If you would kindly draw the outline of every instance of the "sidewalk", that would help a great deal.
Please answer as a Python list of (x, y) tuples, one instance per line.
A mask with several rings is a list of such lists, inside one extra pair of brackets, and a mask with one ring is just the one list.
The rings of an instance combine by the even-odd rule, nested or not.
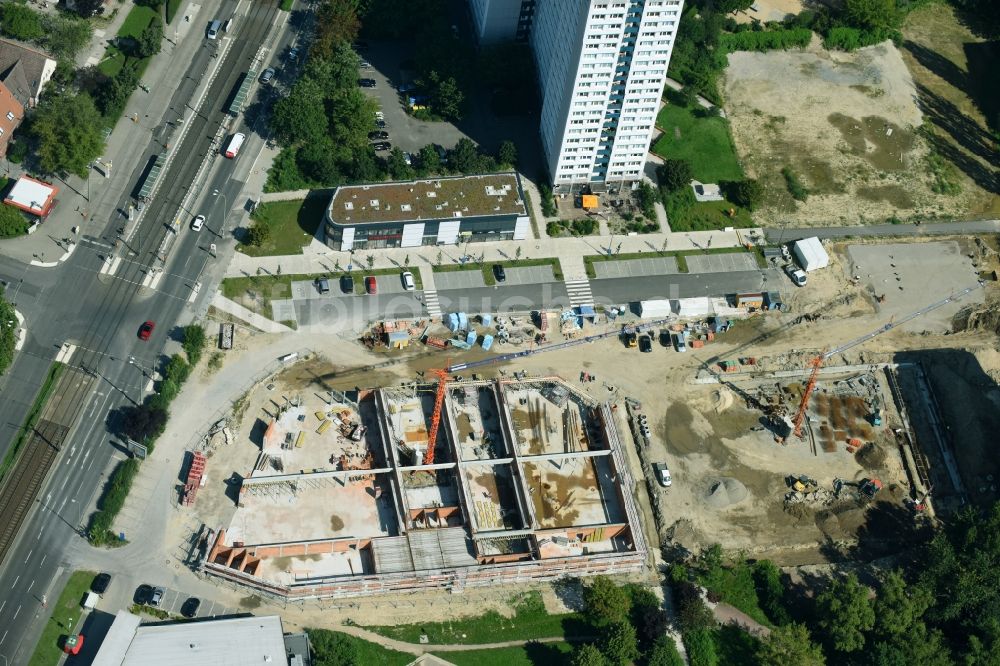
[[(652, 256), (661, 251), (697, 251), (709, 248), (740, 247), (752, 237), (760, 237), (760, 229), (735, 229), (730, 231), (679, 232), (629, 236), (597, 236), (515, 241), (481, 242), (463, 246), (425, 246), (406, 248), (359, 250), (352, 253), (332, 250), (315, 238), (302, 254), (264, 257), (250, 257), (237, 251), (226, 271), (226, 277), (247, 277), (262, 272), (276, 274), (313, 274), (346, 271), (349, 264), (355, 270), (413, 267), (458, 264), (464, 251), (475, 256), (484, 255), (484, 263), (556, 257), (560, 258), (565, 280), (586, 279), (583, 257), (611, 253), (619, 254), (646, 253)], [(369, 268), (369, 257), (374, 261)]]

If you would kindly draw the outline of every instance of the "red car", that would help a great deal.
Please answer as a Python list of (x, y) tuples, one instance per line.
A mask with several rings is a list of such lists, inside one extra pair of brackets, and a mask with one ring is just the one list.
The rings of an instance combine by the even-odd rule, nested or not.
[(375, 276), (365, 276), (365, 282), (366, 290), (369, 295), (375, 295), (377, 292), (377, 284)]
[(78, 655), (82, 649), (84, 642), (84, 636), (81, 634), (73, 636), (67, 636), (63, 646), (63, 650), (66, 654), (73, 655)]
[(138, 334), (139, 339), (146, 341), (150, 338), (155, 327), (155, 321), (149, 320), (144, 323), (140, 328)]

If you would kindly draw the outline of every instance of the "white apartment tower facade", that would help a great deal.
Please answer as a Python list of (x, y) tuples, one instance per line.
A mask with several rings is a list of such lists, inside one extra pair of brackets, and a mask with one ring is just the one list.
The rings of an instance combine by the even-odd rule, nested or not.
[[(540, 132), (544, 154), (556, 191), (568, 191), (585, 184), (597, 187), (610, 183), (635, 181), (641, 179), (684, 0), (533, 0), (529, 8), (516, 0), (469, 0), (479, 35), (509, 35), (516, 32), (529, 38), (537, 67), (542, 104)], [(512, 27), (515, 4), (519, 23)], [(489, 24), (492, 16), (498, 23)]]

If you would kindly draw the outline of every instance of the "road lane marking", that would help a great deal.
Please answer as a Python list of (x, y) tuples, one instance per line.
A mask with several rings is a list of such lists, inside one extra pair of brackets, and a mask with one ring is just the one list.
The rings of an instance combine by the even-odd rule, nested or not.
[(8, 631), (5, 631), (2, 637), (1, 639), (0, 637), (0, 645), (2, 645), (4, 641), (8, 634)]
[(30, 558), (31, 554), (33, 553), (33, 549), (31, 550), (29, 550), (29, 552), (24, 562), (26, 564)]
[(21, 606), (19, 605), (13, 616), (12, 620), (16, 619), (16, 618), (18, 614), (21, 609)]
[(6, 603), (6, 599), (5, 598), (1, 604), (0, 602), (0, 613), (2, 613), (4, 606), (5, 608)]
[(15, 579), (14, 583), (12, 584), (12, 588), (14, 588), (16, 587), (19, 580), (19, 574)]
[(26, 592), (30, 592), (35, 582), (34, 578), (29, 585), (26, 591)]
[(43, 554), (41, 561), (39, 563), (39, 567), (40, 569), (45, 560), (47, 556), (47, 554)]

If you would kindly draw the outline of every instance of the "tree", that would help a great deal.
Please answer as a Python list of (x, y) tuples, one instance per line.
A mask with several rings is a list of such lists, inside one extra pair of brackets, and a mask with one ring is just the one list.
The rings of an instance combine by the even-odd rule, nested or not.
[(328, 136), (322, 136), (317, 140), (306, 144), (300, 147), (297, 160), (301, 171), (309, 180), (328, 186), (335, 186), (341, 184), (344, 179), (337, 160), (337, 147), (333, 139)]
[(261, 247), (270, 239), (271, 233), (271, 229), (267, 224), (257, 220), (247, 231), (246, 244), (255, 247)]
[(74, 7), (74, 11), (80, 16), (84, 18), (89, 18), (100, 11), (103, 8), (104, 0), (76, 0)]
[(771, 560), (759, 560), (753, 566), (752, 573), (756, 588), (760, 607), (771, 621), (779, 625), (791, 623), (791, 617), (785, 605), (785, 590), (782, 580), (782, 572)]
[(875, 601), (875, 617), (874, 634), (884, 640), (897, 635), (905, 635), (910, 633), (911, 627), (920, 622), (933, 601), (931, 591), (922, 585), (908, 585), (899, 570), (894, 570), (887, 575)]
[(102, 114), (108, 119), (115, 120), (121, 115), (130, 96), (138, 84), (140, 77), (139, 67), (137, 61), (132, 61), (121, 68), (114, 77), (105, 81), (97, 91), (96, 103)]
[(676, 646), (671, 638), (662, 634), (645, 657), (647, 666), (685, 666), (685, 662), (679, 653)]
[(453, 77), (441, 78), (436, 71), (431, 71), (428, 75), (425, 86), (429, 92), (430, 104), (437, 114), (449, 120), (457, 120), (461, 118), (464, 95)]
[(596, 576), (589, 585), (583, 588), (584, 615), (588, 622), (593, 626), (598, 628), (627, 622), (630, 609), (630, 601), (625, 591), (610, 579), (604, 576)]
[(636, 199), (640, 209), (642, 210), (643, 215), (651, 219), (656, 219), (655, 203), (659, 199), (655, 190), (647, 181), (641, 181), (636, 191)]
[(869, 30), (892, 30), (899, 26), (900, 16), (897, 10), (895, 0), (844, 0), (844, 14), (851, 26)]
[(368, 267), (370, 271), (373, 267), (375, 260), (375, 256), (371, 254), (370, 254), (366, 256), (366, 262), (368, 266)]
[[(870, 663), (874, 666), (950, 666), (956, 663), (944, 641), (941, 632), (937, 630), (929, 630), (921, 620), (909, 626), (908, 632), (896, 634), (888, 640), (875, 643), (872, 648), (866, 651)], [(966, 661), (971, 666), (996, 666), (1000, 661), (1000, 654), (993, 652), (991, 657), (980, 658), (973, 661)]]
[(189, 359), (190, 365), (196, 365), (206, 344), (206, 334), (204, 328), (197, 324), (190, 324), (184, 328), (182, 346)]
[(608, 664), (612, 666), (629, 666), (639, 655), (636, 630), (628, 621), (615, 623), (606, 629), (602, 637), (600, 649)]
[(835, 580), (830, 587), (817, 597), (817, 608), (818, 624), (824, 632), (833, 648), (842, 652), (854, 652), (861, 649), (865, 642), (865, 633), (873, 627), (875, 622), (875, 613), (869, 598), (869, 589), (861, 585), (853, 573), (841, 580)]
[(41, 39), (45, 34), (42, 21), (42, 15), (23, 4), (12, 2), (0, 5), (0, 24), (3, 34), (18, 39), (26, 41), (36, 41)]
[[(0, 376), (4, 373), (13, 361), (16, 341), (16, 331), (14, 327), (9, 325), (0, 326)], [(4, 286), (0, 284), (0, 321), (5, 322), (16, 321), (15, 311), (12, 305), (6, 300)]]
[(358, 0), (324, 0), (317, 10), (315, 24), (316, 32), (311, 49), (312, 55), (319, 58), (329, 58), (333, 56), (338, 47), (349, 44), (357, 38), (361, 25), (358, 14)]
[(441, 163), (439, 153), (434, 145), (428, 145), (421, 148), (418, 154), (418, 162), (420, 170), (427, 174), (435, 174), (441, 172)]
[(45, 43), (49, 51), (59, 59), (73, 59), (82, 48), (88, 44), (92, 35), (92, 30), (89, 22), (66, 15), (47, 15), (43, 20), (46, 33)]
[(764, 193), (762, 185), (756, 179), (745, 179), (740, 181), (726, 183), (724, 188), (727, 193), (727, 197), (734, 203), (747, 209), (753, 211), (762, 203)]
[(0, 238), (8, 238), (23, 235), (27, 232), (29, 225), (28, 221), (22, 213), (17, 209), (11, 206), (5, 205), (0, 205)]
[(309, 630), (309, 639), (314, 653), (316, 666), (359, 666), (364, 663), (354, 640), (345, 634), (321, 629)]
[(296, 83), (288, 96), (278, 100), (274, 105), (271, 120), (271, 127), (276, 137), (287, 145), (316, 143), (328, 132), (328, 124), (324, 106), (324, 92), (316, 82), (308, 78), (303, 78)]
[(824, 666), (825, 658), (819, 645), (812, 642), (810, 635), (804, 624), (793, 623), (772, 629), (769, 636), (761, 642), (757, 651), (757, 657), (760, 664), (795, 664), (799, 666)]
[(579, 646), (574, 652), (571, 661), (571, 666), (607, 666), (607, 662), (600, 650), (592, 644), (588, 643)]
[(722, 13), (731, 13), (739, 11), (745, 11), (749, 9), (755, 1), (753, 0), (716, 0), (716, 9)]
[(456, 143), (455, 147), (448, 152), (448, 162), (451, 169), (464, 174), (474, 173), (478, 169), (479, 155), (476, 144), (468, 138), (463, 137)]
[(141, 443), (148, 439), (153, 439), (161, 433), (165, 427), (168, 417), (166, 410), (148, 403), (138, 406), (126, 405), (120, 409), (120, 422), (122, 434), (136, 441)]
[(387, 160), (387, 167), (390, 177), (395, 180), (411, 180), (415, 175), (413, 168), (407, 164), (402, 150), (397, 147), (392, 149)]
[(661, 187), (669, 193), (675, 192), (685, 187), (689, 186), (693, 176), (692, 166), (687, 160), (679, 159), (666, 159), (663, 164), (657, 167), (656, 172), (657, 179)]
[(159, 16), (155, 15), (147, 26), (142, 31), (136, 40), (135, 48), (137, 57), (142, 58), (148, 58), (160, 52), (163, 38), (163, 23)]
[(516, 167), (518, 158), (516, 146), (511, 140), (504, 140), (499, 147), (497, 155), (497, 161), (505, 167), (510, 168)]
[(30, 132), (36, 143), (35, 153), (40, 167), (46, 173), (70, 172), (86, 178), (88, 165), (101, 154), (104, 148), (104, 142), (102, 134), (103, 122), (88, 94), (73, 95), (63, 94), (43, 97), (36, 111), (34, 119), (30, 126)]

